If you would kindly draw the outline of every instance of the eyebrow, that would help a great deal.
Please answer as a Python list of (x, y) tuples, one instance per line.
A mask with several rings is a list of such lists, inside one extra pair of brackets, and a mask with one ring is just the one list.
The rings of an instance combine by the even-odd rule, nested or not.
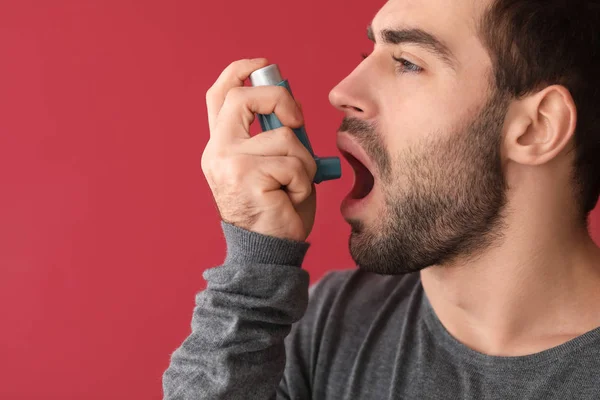
[[(381, 41), (385, 44), (397, 45), (403, 43), (410, 43), (421, 47), (428, 51), (437, 57), (448, 66), (454, 70), (456, 70), (457, 59), (446, 45), (432, 34), (420, 29), (385, 29), (380, 32)], [(367, 38), (376, 44), (376, 39), (373, 30), (372, 25), (367, 26)]]

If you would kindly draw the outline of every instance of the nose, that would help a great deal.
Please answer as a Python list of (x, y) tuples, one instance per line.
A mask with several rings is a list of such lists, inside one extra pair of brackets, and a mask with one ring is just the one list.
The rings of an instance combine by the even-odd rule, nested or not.
[(364, 67), (364, 62), (357, 67), (357, 68), (330, 91), (329, 96), (330, 103), (336, 108), (344, 112), (349, 117), (364, 119), (372, 118), (374, 111), (374, 102), (371, 101), (370, 92), (372, 85), (369, 85), (369, 78)]

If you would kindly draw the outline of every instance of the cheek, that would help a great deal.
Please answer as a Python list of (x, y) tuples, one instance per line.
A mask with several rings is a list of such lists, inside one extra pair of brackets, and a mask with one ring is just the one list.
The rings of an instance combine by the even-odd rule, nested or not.
[(453, 112), (443, 103), (438, 99), (428, 98), (425, 96), (418, 96), (409, 101), (399, 100), (392, 103), (395, 106), (387, 108), (382, 115), (381, 130), (385, 144), (391, 154), (398, 154), (415, 147), (432, 138), (438, 138), (448, 132), (451, 125)]
[(390, 90), (385, 93), (381, 93), (382, 102), (380, 107), (380, 132), (382, 132), (384, 143), (391, 154), (398, 153), (419, 144), (428, 139), (441, 139), (445, 136), (451, 134), (465, 124), (474, 115), (485, 101), (485, 95), (484, 85), (475, 79), (465, 80), (469, 84), (461, 84), (457, 79), (446, 76), (416, 78), (408, 77), (398, 78), (398, 84), (391, 86)]

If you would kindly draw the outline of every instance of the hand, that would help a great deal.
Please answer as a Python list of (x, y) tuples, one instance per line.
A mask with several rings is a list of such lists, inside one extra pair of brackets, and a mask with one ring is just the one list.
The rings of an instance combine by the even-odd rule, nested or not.
[[(284, 87), (274, 86), (244, 87), (244, 81), (256, 70), (269, 65), (266, 59), (234, 61), (223, 71), (206, 95), (210, 134), (210, 138), (202, 156), (202, 169), (210, 187), (222, 220), (244, 229), (271, 236), (300, 241), (306, 240), (313, 227), (316, 209), (316, 193), (313, 181), (317, 168), (314, 159), (291, 130), (305, 124), (300, 106)], [(274, 113), (285, 126), (250, 137), (249, 128), (255, 118), (255, 113), (264, 114)]]

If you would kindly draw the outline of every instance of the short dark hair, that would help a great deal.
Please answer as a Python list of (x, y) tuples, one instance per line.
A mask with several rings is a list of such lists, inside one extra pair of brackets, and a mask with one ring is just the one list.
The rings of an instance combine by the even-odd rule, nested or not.
[(582, 218), (586, 219), (597, 203), (600, 192), (600, 0), (494, 0), (484, 14), (479, 28), (482, 41), (490, 53), (496, 89), (514, 98), (520, 98), (554, 84), (559, 84), (568, 89), (576, 104), (578, 120), (575, 132), (575, 162), (573, 168), (573, 187), (576, 191)]

